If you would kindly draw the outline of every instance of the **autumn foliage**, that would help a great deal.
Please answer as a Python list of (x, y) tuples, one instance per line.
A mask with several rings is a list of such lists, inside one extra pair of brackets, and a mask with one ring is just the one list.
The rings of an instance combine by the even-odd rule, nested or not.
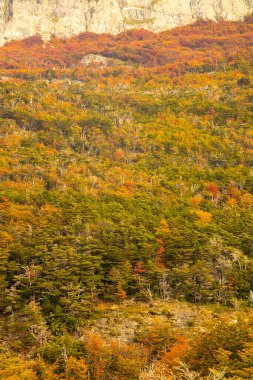
[[(116, 36), (85, 33), (70, 39), (53, 38), (46, 42), (37, 36), (9, 43), (0, 49), (0, 373), (0, 380), (117, 380), (252, 379), (252, 322), (253, 290), (252, 228), (253, 190), (252, 173), (253, 31), (252, 18), (248, 17), (246, 22), (199, 21), (192, 25), (156, 34), (143, 30), (127, 31)], [(104, 56), (103, 64), (85, 60), (89, 54)]]

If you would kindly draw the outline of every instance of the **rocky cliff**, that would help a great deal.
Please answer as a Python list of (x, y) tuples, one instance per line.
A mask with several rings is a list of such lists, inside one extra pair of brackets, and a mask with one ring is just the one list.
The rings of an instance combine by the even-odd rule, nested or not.
[(89, 31), (101, 33), (106, 32), (115, 34), (129, 28), (145, 28), (154, 31), (161, 31), (181, 25), (190, 23), (199, 18), (206, 18), (216, 20), (223, 18), (229, 20), (238, 20), (242, 18), (253, 11), (253, 0), (0, 0), (0, 28), (1, 32), (0, 43), (2, 44), (6, 41), (14, 39), (18, 39), (37, 34), (41, 34), (45, 39), (54, 34), (61, 36), (69, 36), (77, 34), (84, 31)]

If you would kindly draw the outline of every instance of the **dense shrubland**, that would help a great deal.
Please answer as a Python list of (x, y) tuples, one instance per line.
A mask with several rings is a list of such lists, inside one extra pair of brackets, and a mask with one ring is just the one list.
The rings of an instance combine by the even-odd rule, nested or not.
[[(252, 325), (244, 310), (253, 305), (252, 208), (253, 204), (252, 153), (252, 104), (253, 100), (252, 73), (252, 25), (249, 17), (247, 23), (203, 22), (158, 34), (142, 31), (125, 32), (118, 36), (84, 34), (70, 40), (55, 39), (45, 44), (37, 37), (9, 44), (0, 49), (0, 176), (0, 282), (1, 337), (0, 356), (0, 379), (143, 379), (252, 379)], [(107, 313), (126, 308), (126, 313), (131, 314), (129, 300), (136, 305), (135, 315), (146, 309), (151, 316), (165, 314), (163, 318), (137, 321), (131, 338), (124, 340), (90, 329)], [(166, 305), (168, 300), (186, 301), (199, 306), (187, 306), (207, 315), (200, 323), (195, 316), (186, 327), (178, 326)], [(92, 64), (84, 67), (80, 59), (89, 53), (110, 57), (107, 65)]]

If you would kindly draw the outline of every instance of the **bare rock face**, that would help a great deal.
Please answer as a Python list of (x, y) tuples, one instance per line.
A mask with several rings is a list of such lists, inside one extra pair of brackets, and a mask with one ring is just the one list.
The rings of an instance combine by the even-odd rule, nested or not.
[(47, 40), (51, 35), (64, 36), (72, 36), (85, 31), (116, 34), (124, 30), (132, 28), (145, 28), (154, 31), (160, 31), (187, 24), (201, 18), (216, 20), (222, 19), (231, 20), (240, 20), (246, 15), (253, 12), (253, 0), (0, 0), (0, 45), (12, 39), (19, 39), (38, 34)]
[(108, 66), (109, 62), (109, 59), (103, 56), (94, 54), (89, 54), (85, 56), (84, 56), (80, 62), (85, 66), (96, 65), (97, 65), (101, 67)]

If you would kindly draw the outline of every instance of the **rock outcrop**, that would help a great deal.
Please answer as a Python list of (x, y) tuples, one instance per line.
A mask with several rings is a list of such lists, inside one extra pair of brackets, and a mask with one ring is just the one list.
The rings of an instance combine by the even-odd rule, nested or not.
[(84, 31), (89, 31), (99, 33), (110, 33), (115, 34), (130, 28), (145, 28), (154, 31), (160, 31), (190, 23), (200, 18), (216, 20), (223, 18), (229, 20), (239, 20), (253, 11), (253, 0), (0, 0), (0, 28), (1, 34), (0, 43), (15, 39), (19, 39), (38, 34), (47, 39), (54, 34), (60, 36), (71, 36)]

